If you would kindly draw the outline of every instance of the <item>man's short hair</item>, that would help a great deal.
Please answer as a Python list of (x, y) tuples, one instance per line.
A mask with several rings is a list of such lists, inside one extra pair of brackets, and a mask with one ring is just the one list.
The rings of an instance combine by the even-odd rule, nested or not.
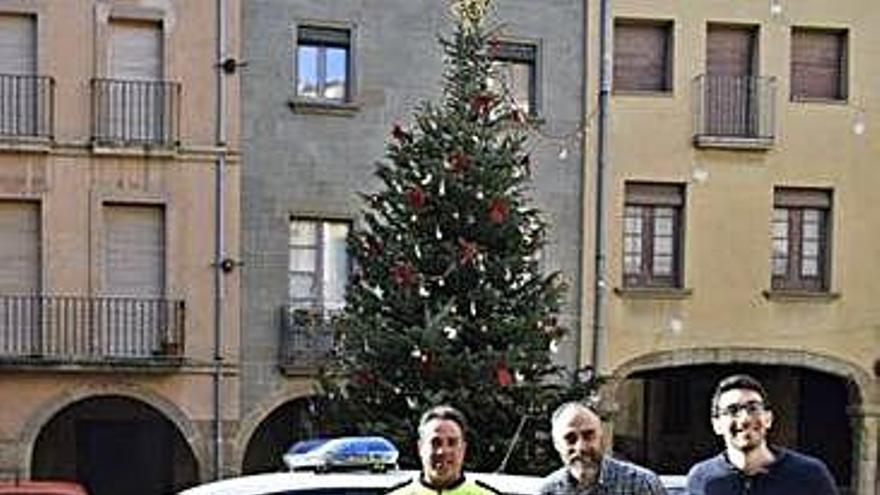
[(581, 409), (596, 415), (596, 417), (601, 419), (599, 415), (594, 408), (589, 405), (589, 404), (582, 401), (569, 401), (561, 404), (555, 409), (551, 416), (551, 431), (555, 433), (559, 419), (571, 409)]
[(718, 404), (721, 395), (729, 390), (742, 389), (754, 391), (760, 395), (766, 409), (770, 408), (769, 398), (765, 389), (761, 383), (755, 378), (746, 374), (735, 374), (722, 379), (717, 385), (713, 394), (711, 404), (712, 416), (718, 415)]
[(420, 440), (423, 436), (423, 431), (426, 424), (431, 421), (437, 419), (454, 421), (459, 427), (462, 434), (462, 438), (466, 437), (467, 424), (464, 415), (457, 409), (448, 405), (439, 405), (431, 408), (423, 413), (420, 419), (418, 427), (418, 433)]

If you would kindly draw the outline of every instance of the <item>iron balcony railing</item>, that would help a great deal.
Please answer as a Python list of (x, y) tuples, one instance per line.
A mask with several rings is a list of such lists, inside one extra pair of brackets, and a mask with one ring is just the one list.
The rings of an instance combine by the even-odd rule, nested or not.
[(175, 82), (163, 81), (93, 79), (91, 83), (92, 127), (92, 140), (99, 144), (122, 145), (148, 145), (165, 147), (176, 146), (179, 141), (179, 108), (181, 85)]
[(697, 138), (704, 137), (737, 138), (767, 140), (773, 140), (775, 127), (775, 106), (776, 84), (774, 77), (742, 76), (726, 76), (706, 74), (698, 76), (695, 80), (696, 89), (695, 94), (695, 126)]
[(184, 331), (185, 309), (183, 301), (157, 298), (57, 296), (39, 295), (0, 295), (0, 359), (19, 358), (57, 362), (82, 362), (108, 360), (131, 360), (181, 358), (184, 352)]
[(330, 359), (335, 347), (337, 330), (335, 320), (341, 313), (320, 308), (308, 309), (290, 305), (281, 308), (281, 329), (280, 364), (284, 369), (313, 370), (324, 364)]
[(54, 131), (54, 79), (48, 76), (0, 74), (0, 137), (9, 138), (37, 138), (52, 139)]

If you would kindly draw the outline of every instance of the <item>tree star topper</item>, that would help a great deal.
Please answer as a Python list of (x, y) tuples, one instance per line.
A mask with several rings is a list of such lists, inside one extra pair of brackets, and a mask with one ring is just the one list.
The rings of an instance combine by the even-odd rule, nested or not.
[(478, 26), (482, 21), (489, 7), (491, 0), (451, 0), (451, 6), (453, 14), (457, 17), (466, 29), (472, 29)]

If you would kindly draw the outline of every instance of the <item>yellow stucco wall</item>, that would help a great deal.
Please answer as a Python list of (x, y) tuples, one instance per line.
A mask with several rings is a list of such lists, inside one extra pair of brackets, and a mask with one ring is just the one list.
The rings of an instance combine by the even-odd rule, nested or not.
[[(822, 354), (857, 366), (871, 377), (880, 341), (880, 316), (875, 299), (880, 285), (880, 266), (872, 262), (880, 252), (880, 220), (872, 212), (880, 182), (880, 135), (876, 121), (880, 114), (880, 97), (876, 83), (880, 76), (880, 33), (873, 27), (880, 19), (880, 12), (870, 0), (781, 2), (781, 14), (771, 14), (771, 2), (668, 2), (624, 0), (612, 2), (613, 17), (673, 21), (673, 90), (664, 94), (612, 94), (610, 108), (607, 277), (611, 288), (621, 288), (623, 191), (626, 180), (677, 182), (686, 185), (683, 257), (684, 288), (693, 292), (681, 298), (632, 298), (609, 291), (604, 372), (611, 373), (625, 363), (653, 352), (694, 348), (747, 347), (794, 350)], [(707, 22), (748, 24), (758, 27), (758, 75), (776, 77), (776, 139), (769, 151), (702, 149), (693, 146), (694, 78), (704, 72)], [(774, 186), (819, 187), (833, 189), (831, 248), (831, 292), (839, 297), (796, 301), (770, 300), (762, 293), (770, 288), (771, 218)], [(792, 26), (848, 28), (848, 101), (839, 102), (791, 102), (789, 96), (790, 33)], [(587, 131), (587, 212), (592, 211), (595, 183), (596, 120), (593, 116)], [(593, 43), (588, 56), (590, 105), (595, 106), (599, 43)], [(589, 326), (592, 300), (585, 300), (583, 362), (589, 362), (593, 331)], [(598, 37), (598, 2), (591, 2), (589, 40)], [(593, 252), (593, 213), (589, 213), (585, 225), (585, 252)], [(864, 134), (855, 133), (853, 124), (861, 118), (867, 125)], [(592, 270), (587, 271), (585, 295), (592, 296)], [(695, 180), (695, 169), (706, 173), (704, 180)], [(861, 391), (876, 398), (876, 377), (872, 390)]]

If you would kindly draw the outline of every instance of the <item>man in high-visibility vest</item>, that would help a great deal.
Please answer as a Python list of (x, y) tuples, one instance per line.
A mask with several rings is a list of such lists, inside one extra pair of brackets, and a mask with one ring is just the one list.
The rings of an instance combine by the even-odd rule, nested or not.
[(422, 467), (420, 475), (390, 490), (389, 495), (497, 495), (501, 493), (479, 481), (467, 479), (462, 470), (466, 449), (466, 424), (464, 416), (456, 409), (450, 406), (436, 406), (424, 413), (421, 418), (419, 425), (418, 449)]

